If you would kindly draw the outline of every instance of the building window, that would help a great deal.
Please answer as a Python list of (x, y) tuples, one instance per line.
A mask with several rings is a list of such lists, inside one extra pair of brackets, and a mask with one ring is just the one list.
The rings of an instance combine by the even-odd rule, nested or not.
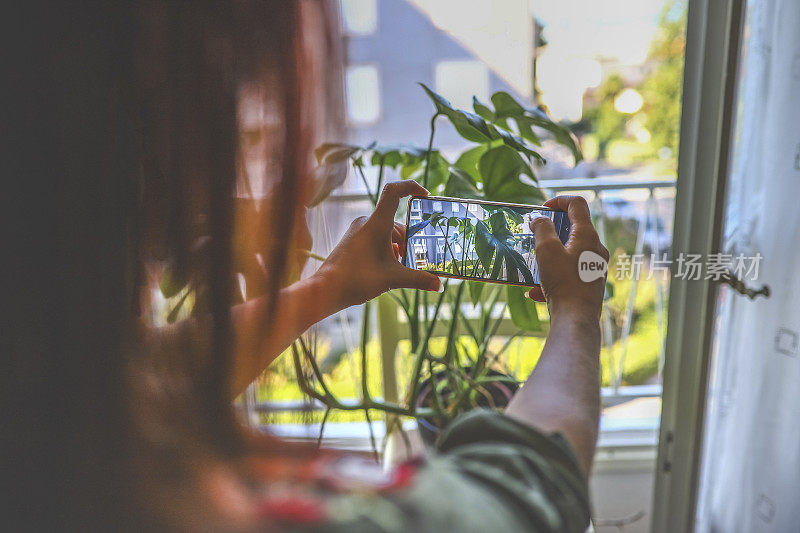
[(436, 211), (442, 211), (442, 202), (440, 201), (434, 201), (432, 205), (433, 210)]
[(473, 94), (482, 102), (487, 102), (489, 98), (489, 73), (487, 67), (482, 62), (474, 60), (449, 60), (439, 62), (435, 68), (435, 79), (436, 91), (450, 101), (451, 104), (457, 108), (471, 110)]
[(377, 66), (371, 65), (352, 65), (347, 68), (346, 75), (346, 93), (348, 117), (351, 123), (358, 124), (370, 124), (378, 121), (381, 113), (380, 90), (379, 72)]
[(377, 33), (378, 25), (377, 0), (341, 0), (342, 21), (345, 33), (352, 35), (371, 35)]

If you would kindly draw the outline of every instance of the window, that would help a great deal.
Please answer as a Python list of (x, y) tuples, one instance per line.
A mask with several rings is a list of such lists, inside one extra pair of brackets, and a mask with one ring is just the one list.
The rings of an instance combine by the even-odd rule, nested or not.
[(460, 210), (459, 204), (457, 203), (453, 203), (452, 206), (452, 212), (454, 213), (458, 213)]
[(381, 113), (380, 90), (379, 74), (377, 66), (371, 65), (354, 65), (347, 68), (346, 77), (346, 96), (348, 117), (351, 123), (360, 124), (368, 124), (378, 122)]
[(370, 35), (376, 33), (378, 28), (377, 0), (341, 0), (342, 20), (345, 33), (352, 35)]
[(434, 211), (442, 211), (442, 202), (440, 201), (434, 201), (432, 205)]
[(489, 75), (487, 67), (482, 62), (473, 60), (448, 60), (439, 62), (435, 68), (435, 79), (436, 91), (449, 100), (452, 105), (458, 108), (472, 110), (472, 96), (474, 95), (483, 102), (489, 101)]

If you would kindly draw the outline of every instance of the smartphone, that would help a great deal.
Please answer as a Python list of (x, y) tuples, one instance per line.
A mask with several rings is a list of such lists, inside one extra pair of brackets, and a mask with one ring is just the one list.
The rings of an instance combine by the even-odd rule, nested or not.
[(542, 206), (429, 196), (425, 197), (412, 196), (408, 203), (403, 260), (405, 266), (434, 273), (439, 276), (523, 286), (539, 286), (539, 279), (534, 250), (535, 239), (528, 222), (542, 215), (551, 218), (561, 242), (566, 243), (570, 230), (570, 222), (567, 213)]

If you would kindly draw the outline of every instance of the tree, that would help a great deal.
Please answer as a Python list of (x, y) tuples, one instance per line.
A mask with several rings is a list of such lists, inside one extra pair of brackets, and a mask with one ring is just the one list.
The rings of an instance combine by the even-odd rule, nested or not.
[(682, 97), (682, 87), (685, 45), (685, 32), (687, 17), (686, 1), (675, 0), (665, 6), (659, 20), (659, 29), (651, 45), (648, 59), (659, 64), (654, 71), (642, 84), (641, 90), (645, 102), (643, 109), (646, 116), (645, 125), (651, 135), (651, 144), (656, 152), (668, 147), (671, 154), (676, 156), (679, 144), (679, 133)]
[(598, 144), (598, 159), (605, 159), (607, 154), (607, 148), (612, 141), (625, 136), (625, 128), (628, 116), (616, 110), (614, 103), (616, 98), (625, 88), (625, 82), (619, 74), (611, 74), (597, 90), (598, 101), (597, 105), (585, 111), (583, 120), (591, 125), (591, 131), (595, 134)]

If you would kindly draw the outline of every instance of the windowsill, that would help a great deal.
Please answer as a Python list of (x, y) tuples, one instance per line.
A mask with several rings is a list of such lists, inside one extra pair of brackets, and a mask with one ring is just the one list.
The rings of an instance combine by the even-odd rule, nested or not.
[[(619, 458), (621, 452), (628, 454), (633, 452), (643, 460), (653, 461), (658, 440), (661, 400), (657, 397), (634, 397), (634, 398), (604, 409), (600, 421), (600, 432), (598, 442), (598, 462)], [(322, 443), (325, 447), (354, 452), (368, 452), (372, 450), (369, 429), (366, 422), (328, 422), (325, 427)], [(319, 436), (320, 424), (283, 424), (264, 426), (264, 430), (276, 436), (292, 441), (316, 441)], [(377, 420), (372, 423), (375, 441), (380, 445), (385, 435), (385, 423), (381, 420)], [(416, 423), (411, 419), (404, 423), (405, 431), (416, 432)]]

